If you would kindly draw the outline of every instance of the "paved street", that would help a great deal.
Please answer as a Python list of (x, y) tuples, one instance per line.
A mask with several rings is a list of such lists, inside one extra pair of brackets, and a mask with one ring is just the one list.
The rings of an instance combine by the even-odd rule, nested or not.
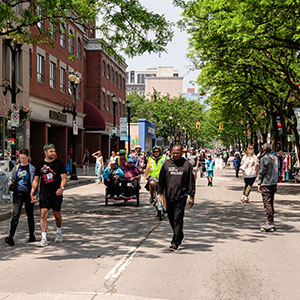
[[(278, 229), (275, 233), (261, 233), (258, 228), (265, 219), (261, 198), (255, 187), (251, 195), (252, 204), (242, 205), (240, 199), (243, 184), (242, 180), (234, 178), (234, 170), (217, 170), (213, 188), (207, 187), (205, 178), (197, 179), (197, 191), (195, 208), (186, 210), (185, 227), (185, 247), (175, 254), (168, 249), (171, 237), (170, 227), (167, 221), (158, 222), (155, 217), (153, 208), (148, 203), (148, 194), (142, 189), (140, 208), (135, 207), (135, 202), (121, 203), (111, 203), (105, 207), (103, 196), (103, 185), (91, 184), (66, 190), (63, 211), (64, 220), (63, 229), (64, 243), (54, 244), (55, 231), (54, 220), (49, 219), (49, 229), (50, 247), (38, 248), (35, 244), (26, 244), (27, 229), (26, 218), (22, 216), (16, 236), (16, 247), (7, 247), (3, 241), (8, 229), (8, 220), (0, 222), (0, 299), (10, 300), (14, 299), (72, 299), (76, 300), (95, 299), (239, 299), (299, 299), (300, 289), (300, 258), (299, 254), (300, 244), (299, 232), (300, 228), (299, 184), (286, 183), (279, 186), (275, 204), (276, 214), (275, 219)], [(38, 211), (35, 218), (38, 224)], [(37, 224), (37, 237), (40, 232)]]

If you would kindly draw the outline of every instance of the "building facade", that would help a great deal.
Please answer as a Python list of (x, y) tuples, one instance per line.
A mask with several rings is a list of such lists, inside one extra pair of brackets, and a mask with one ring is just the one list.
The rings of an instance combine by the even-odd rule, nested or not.
[(157, 68), (150, 68), (143, 71), (137, 71), (131, 70), (126, 73), (126, 81), (127, 83), (126, 88), (126, 92), (130, 93), (135, 92), (141, 95), (149, 95), (153, 94), (154, 90), (160, 92), (162, 96), (168, 95), (171, 97), (176, 97), (183, 93), (183, 77), (179, 77), (179, 72), (172, 67), (159, 67)]

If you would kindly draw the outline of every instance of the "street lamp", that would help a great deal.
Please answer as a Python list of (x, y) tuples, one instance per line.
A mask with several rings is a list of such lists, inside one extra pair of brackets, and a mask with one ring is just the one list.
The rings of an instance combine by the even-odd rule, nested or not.
[[(16, 97), (20, 90), (16, 85), (16, 57), (18, 52), (20, 52), (23, 44), (22, 42), (8, 35), (3, 35), (3, 39), (5, 43), (11, 51), (12, 61), (11, 83), (11, 85), (9, 84), (5, 86), (4, 96), (8, 92), (6, 91), (10, 91), (11, 95), (11, 105), (16, 104)], [(14, 165), (16, 161), (16, 142), (11, 144), (11, 160)], [(12, 126), (11, 127), (11, 139), (12, 141), (16, 141), (16, 127)]]
[(70, 180), (78, 180), (76, 165), (77, 167), (76, 160), (76, 135), (78, 135), (76, 120), (77, 113), (76, 108), (76, 90), (79, 85), (81, 80), (78, 74), (73, 72), (71, 72), (68, 77), (69, 80), (71, 84), (73, 97), (73, 106), (72, 110), (67, 111), (71, 113), (72, 113), (73, 119), (72, 143), (72, 168), (71, 173)]
[(113, 150), (116, 152), (115, 146), (116, 140), (115, 141), (116, 137), (116, 113), (117, 97), (114, 95), (112, 95), (111, 98), (112, 98), (113, 108), (113, 137), (112, 142), (113, 146)]
[(130, 137), (131, 139), (130, 134), (130, 106), (131, 104), (129, 100), (126, 101), (127, 113), (127, 117), (128, 133), (128, 155), (130, 155)]
[(172, 143), (172, 126), (173, 116), (171, 115), (169, 116), (170, 126), (170, 144), (169, 147), (171, 151)]

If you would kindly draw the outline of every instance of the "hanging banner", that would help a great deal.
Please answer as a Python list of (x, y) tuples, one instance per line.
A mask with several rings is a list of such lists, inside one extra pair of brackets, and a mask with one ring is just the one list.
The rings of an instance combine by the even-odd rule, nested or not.
[(126, 141), (127, 139), (127, 118), (125, 117), (120, 117), (120, 140), (122, 141)]
[(78, 135), (78, 126), (77, 121), (73, 121), (73, 135)]

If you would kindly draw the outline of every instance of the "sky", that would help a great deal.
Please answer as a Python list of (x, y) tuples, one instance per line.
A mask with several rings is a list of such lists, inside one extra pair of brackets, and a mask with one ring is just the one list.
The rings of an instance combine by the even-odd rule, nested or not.
[[(142, 56), (137, 56), (131, 59), (127, 57), (126, 62), (128, 66), (127, 71), (133, 70), (140, 71), (154, 67), (173, 67), (179, 71), (179, 76), (184, 76), (183, 89), (185, 93), (188, 87), (194, 87), (190, 81), (195, 81), (200, 71), (190, 71), (191, 62), (186, 57), (188, 50), (188, 35), (186, 32), (182, 32), (177, 28), (175, 28), (175, 33), (172, 42), (169, 43), (166, 50), (167, 52), (160, 55), (156, 54), (145, 54)], [(157, 13), (164, 14), (169, 21), (176, 22), (180, 17), (181, 9), (173, 6), (172, 0), (140, 0), (140, 2), (144, 7)], [(197, 92), (197, 86), (195, 85), (195, 89)]]

